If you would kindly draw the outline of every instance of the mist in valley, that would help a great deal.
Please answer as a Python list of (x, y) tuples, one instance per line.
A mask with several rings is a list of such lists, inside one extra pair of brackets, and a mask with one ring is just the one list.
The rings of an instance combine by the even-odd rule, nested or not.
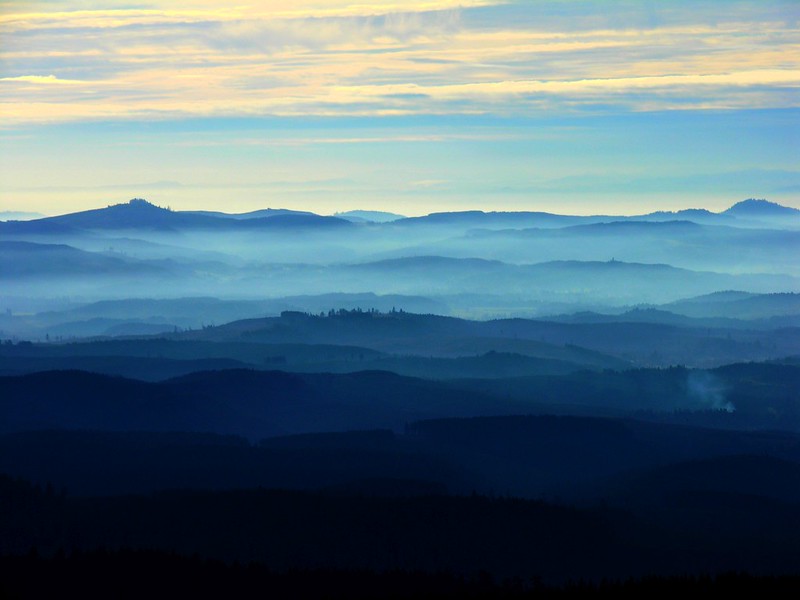
[(797, 3), (769, 0), (647, 2), (456, 0), (357, 3), (338, 0), (185, 3), (10, 0), (0, 13), (0, 598), (200, 598), (439, 599), (706, 596), (798, 597), (800, 576), (800, 171), (797, 165), (800, 73)]
[[(106, 524), (130, 540), (114, 503), (123, 495), (138, 494), (143, 522), (161, 519), (171, 510), (160, 495), (171, 489), (193, 490), (180, 502), (196, 508), (208, 492), (226, 510), (248, 515), (246, 489), (264, 505), (281, 503), (279, 494), (298, 494), (285, 514), (308, 523), (343, 517), (358, 531), (365, 515), (381, 515), (386, 502), (407, 502), (416, 525), (435, 502), (454, 514), (486, 502), (475, 527), (506, 542), (514, 537), (507, 528), (550, 511), (575, 511), (552, 525), (567, 544), (582, 543), (591, 557), (613, 553), (619, 574), (672, 573), (704, 527), (722, 527), (738, 509), (765, 525), (755, 533), (741, 525), (729, 539), (706, 542), (706, 565), (715, 572), (770, 560), (780, 575), (783, 556), (797, 547), (776, 523), (800, 503), (800, 275), (797, 264), (800, 213), (765, 201), (747, 200), (724, 212), (690, 211), (669, 215), (573, 217), (538, 213), (446, 213), (410, 218), (365, 211), (335, 217), (272, 209), (245, 214), (167, 210), (140, 199), (94, 211), (0, 225), (0, 467), (4, 497), (25, 511), (39, 484), (71, 491), (59, 500), (38, 499), (49, 522), (37, 539), (46, 555), (67, 537), (74, 547), (92, 550), (101, 538), (79, 515), (83, 501), (100, 503)], [(431, 526), (412, 533), (417, 542), (393, 554), (355, 542), (349, 559), (319, 551), (312, 564), (383, 570), (407, 565), (470, 574), (481, 564), (498, 578), (525, 574), (516, 545), (496, 563), (476, 546), (457, 560), (451, 535)], [(185, 551), (225, 560), (256, 560), (293, 568), (304, 565), (267, 542), (227, 548), (219, 539), (219, 511), (214, 511), (197, 541), (144, 527), (137, 540), (157, 552), (180, 539)], [(537, 573), (562, 586), (574, 561), (539, 559)], [(592, 522), (630, 540), (627, 546), (589, 535)], [(308, 548), (328, 545), (324, 526), (305, 530)], [(677, 549), (657, 561), (643, 553), (655, 541)], [(412, 550), (414, 544), (441, 545), (445, 561)], [(0, 544), (2, 552), (18, 552), (30, 539), (23, 534)], [(496, 494), (515, 498), (520, 515), (512, 516)], [(576, 565), (589, 579), (597, 574), (594, 559)], [(380, 536), (399, 535), (381, 519)], [(725, 504), (713, 524), (702, 519)], [(747, 560), (731, 561), (731, 546)]]

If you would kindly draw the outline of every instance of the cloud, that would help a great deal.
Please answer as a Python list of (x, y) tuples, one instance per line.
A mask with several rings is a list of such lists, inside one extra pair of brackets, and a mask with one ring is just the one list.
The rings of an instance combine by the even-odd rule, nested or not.
[(616, 111), (700, 110), (726, 108), (781, 108), (798, 106), (799, 41), (791, 19), (778, 20), (775, 12), (735, 3), (723, 18), (706, 3), (687, 13), (663, 8), (646, 28), (620, 17), (621, 26), (599, 16), (610, 12), (605, 3), (590, 3), (590, 16), (579, 16), (569, 3), (520, 3), (503, 6), (490, 0), (351, 2), (328, 0), (269, 1), (220, 8), (217, 2), (197, 1), (175, 8), (175, 3), (148, 1), (139, 8), (90, 10), (80, 1), (6, 3), (0, 19), (0, 62), (5, 70), (0, 107), (8, 124), (101, 119), (140, 119), (217, 116), (297, 115), (303, 116), (429, 114), (536, 114), (593, 110), (600, 105)]
[(220, 7), (218, 0), (211, 2), (197, 2), (187, 3), (180, 9), (152, 8), (131, 8), (76, 10), (43, 10), (36, 12), (21, 12), (27, 3), (10, 3), (5, 15), (0, 15), (0, 26), (7, 31), (54, 28), (113, 28), (134, 25), (148, 25), (174, 23), (269, 20), (374, 16), (433, 12), (502, 4), (497, 0), (416, 0), (369, 2), (343, 2), (339, 0), (294, 0), (290, 3), (283, 0), (263, 0), (249, 5)]
[(355, 137), (348, 136), (310, 137), (293, 136), (289, 137), (242, 137), (219, 139), (199, 139), (194, 135), (191, 139), (172, 142), (172, 145), (183, 147), (221, 147), (244, 146), (289, 147), (332, 145), (391, 144), (427, 144), (449, 142), (478, 141), (485, 142), (517, 139), (521, 139), (511, 133), (430, 133), (422, 134), (395, 133), (390, 135), (374, 135)]
[(435, 98), (466, 98), (480, 96), (503, 96), (538, 93), (587, 93), (607, 91), (618, 92), (647, 89), (705, 86), (744, 87), (778, 85), (792, 87), (800, 87), (800, 70), (761, 70), (718, 74), (694, 75), (675, 75), (547, 81), (535, 80), (485, 82), (436, 86), (420, 86), (416, 84), (408, 84), (377, 86), (361, 86), (338, 88), (351, 98), (358, 96), (387, 96), (400, 97), (404, 95), (417, 96), (422, 95)]
[(46, 76), (38, 75), (28, 75), (9, 77), (4, 77), (0, 78), (0, 81), (5, 82), (17, 82), (30, 83), (42, 85), (81, 85), (87, 83), (79, 80), (62, 79), (51, 74)]

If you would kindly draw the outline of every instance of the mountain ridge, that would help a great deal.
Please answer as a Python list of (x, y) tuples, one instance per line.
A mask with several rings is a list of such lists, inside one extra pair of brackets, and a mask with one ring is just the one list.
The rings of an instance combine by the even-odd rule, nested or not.
[(766, 216), (770, 217), (779, 216), (787, 216), (800, 217), (800, 210), (763, 199), (750, 198), (739, 202), (722, 212), (726, 214), (752, 216)]
[(230, 213), (198, 210), (176, 211), (158, 206), (138, 197), (129, 201), (101, 208), (32, 219), (23, 223), (53, 223), (81, 227), (122, 228), (120, 220), (127, 221), (126, 226), (159, 228), (180, 227), (222, 226), (219, 221), (255, 221), (277, 217), (304, 217), (355, 223), (370, 223), (398, 227), (420, 224), (440, 225), (458, 223), (462, 224), (479, 223), (517, 225), (521, 224), (559, 226), (617, 221), (690, 221), (694, 218), (700, 221), (718, 220), (725, 224), (732, 224), (731, 219), (759, 217), (799, 217), (800, 210), (761, 199), (747, 199), (734, 204), (726, 210), (715, 212), (700, 208), (692, 208), (675, 211), (657, 211), (640, 215), (567, 215), (542, 211), (488, 211), (474, 210), (433, 212), (425, 215), (409, 217), (383, 211), (354, 210), (337, 213), (330, 217), (307, 211), (288, 209), (260, 209), (243, 213)]
[(274, 210), (270, 209), (237, 215), (199, 211), (176, 211), (158, 206), (140, 198), (135, 198), (125, 203), (116, 204), (101, 208), (55, 216), (18, 223), (18, 230), (38, 231), (40, 225), (55, 224), (80, 229), (145, 229), (167, 231), (183, 229), (217, 229), (228, 231), (266, 227), (350, 226), (351, 222), (333, 217), (323, 216), (303, 211)]

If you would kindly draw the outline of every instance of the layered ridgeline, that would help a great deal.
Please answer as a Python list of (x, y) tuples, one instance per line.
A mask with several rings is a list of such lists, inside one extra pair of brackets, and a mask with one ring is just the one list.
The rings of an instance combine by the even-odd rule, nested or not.
[(0, 222), (0, 275), (5, 303), (13, 310), (31, 312), (19, 297), (80, 297), (86, 300), (135, 297), (211, 296), (236, 299), (326, 294), (332, 292), (421, 295), (481, 318), (493, 314), (544, 314), (581, 308), (667, 302), (727, 289), (758, 293), (799, 291), (800, 211), (759, 200), (746, 200), (721, 213), (693, 210), (635, 216), (568, 216), (531, 212), (509, 213), (458, 212), (411, 218), (357, 211), (332, 217), (272, 208), (239, 215), (210, 212), (170, 211), (140, 199), (107, 208), (33, 220)]
[[(47, 368), (82, 368), (93, 363), (80, 359), (94, 356), (96, 369), (104, 356), (106, 368), (114, 368), (113, 357), (137, 357), (141, 359), (216, 360), (222, 365), (263, 369), (278, 368), (294, 371), (350, 372), (360, 370), (388, 370), (408, 375), (442, 379), (469, 376), (498, 377), (568, 373), (574, 371), (668, 366), (713, 367), (732, 362), (774, 360), (800, 355), (798, 294), (778, 294), (765, 297), (750, 294), (739, 301), (719, 302), (710, 297), (691, 299), (678, 304), (693, 310), (717, 310), (745, 311), (760, 318), (694, 317), (655, 308), (629, 310), (618, 314), (580, 313), (537, 319), (506, 318), (481, 321), (393, 310), (332, 310), (318, 314), (285, 310), (278, 316), (238, 320), (218, 326), (204, 325), (197, 329), (179, 327), (163, 316), (155, 320), (105, 316), (72, 322), (72, 312), (16, 317), (7, 315), (0, 321), (12, 327), (25, 326), (45, 337), (36, 343), (8, 338), (0, 348), (0, 372), (12, 373)], [(144, 379), (154, 379), (141, 362), (117, 361), (126, 371), (113, 373), (137, 376), (137, 365), (142, 365)], [(76, 310), (124, 310), (132, 301), (116, 305), (90, 305)], [(82, 341), (73, 336), (81, 334), (101, 334)], [(141, 310), (152, 310), (153, 303), (143, 303)], [(175, 303), (175, 308), (192, 302), (188, 299)], [(217, 306), (213, 300), (197, 304)]]
[[(46, 556), (95, 550), (158, 551), (245, 564), (255, 561), (272, 570), (397, 570), (540, 579), (548, 582), (654, 575), (706, 575), (732, 571), (771, 574), (796, 572), (800, 468), (800, 438), (796, 414), (797, 365), (734, 365), (708, 374), (676, 370), (605, 375), (602, 383), (587, 376), (569, 379), (554, 395), (562, 400), (593, 395), (605, 407), (621, 396), (637, 405), (663, 409), (683, 392), (727, 403), (707, 412), (709, 422), (763, 409), (774, 421), (732, 420), (721, 430), (688, 425), (690, 412), (673, 413), (675, 424), (621, 418), (506, 414), (525, 410), (532, 400), (511, 400), (506, 390), (474, 389), (372, 372), (349, 375), (297, 375), (234, 370), (200, 373), (155, 384), (78, 372), (52, 372), (0, 379), (0, 472), (0, 499), (0, 553)], [(549, 388), (529, 381), (523, 387), (538, 397)], [(749, 424), (763, 429), (744, 431), (734, 427)], [(774, 431), (777, 422), (796, 431)], [(415, 421), (439, 413), (450, 417)], [(723, 400), (723, 388), (738, 391)]]
[[(751, 199), (720, 213), (695, 210), (627, 217), (577, 217), (540, 213), (443, 213), (413, 218), (359, 210), (327, 217), (277, 208), (242, 214), (170, 211), (137, 199), (121, 206), (0, 226), (0, 501), (0, 567), (17, 573), (74, 571), (79, 561), (93, 574), (135, 564), (236, 574), (260, 578), (297, 577), (307, 584), (351, 576), (354, 582), (414, 581), (430, 593), (433, 578), (458, 596), (463, 590), (522, 594), (525, 582), (749, 572), (756, 574), (796, 574), (800, 504), (800, 227), (797, 210)], [(487, 576), (517, 578), (503, 589), (488, 582)]]
[[(242, 435), (255, 439), (270, 435), (379, 428), (401, 431), (410, 421), (434, 418), (530, 414), (599, 415), (698, 424), (720, 428), (763, 429), (800, 431), (800, 409), (796, 397), (800, 368), (796, 362), (736, 364), (706, 371), (681, 368), (620, 371), (582, 371), (571, 374), (438, 380), (403, 376), (385, 371), (362, 371), (351, 373), (295, 373), (231, 368), (197, 372), (152, 383), (86, 371), (104, 366), (101, 360), (83, 362), (84, 371), (61, 370), (0, 377), (0, 433), (57, 428), (162, 431), (206, 431)], [(190, 368), (205, 366), (196, 362)]]

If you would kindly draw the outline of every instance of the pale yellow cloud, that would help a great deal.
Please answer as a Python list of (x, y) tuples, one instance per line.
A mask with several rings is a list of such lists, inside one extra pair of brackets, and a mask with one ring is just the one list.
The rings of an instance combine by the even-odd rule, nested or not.
[(93, 10), (42, 10), (35, 12), (21, 12), (22, 4), (16, 11), (6, 10), (6, 15), (0, 15), (0, 26), (12, 30), (42, 28), (59, 28), (82, 27), (109, 28), (135, 24), (179, 23), (183, 22), (315, 18), (373, 16), (402, 13), (432, 12), (501, 4), (499, 0), (419, 0), (364, 2), (344, 2), (340, 0), (295, 0), (288, 2), (281, 0), (264, 0), (241, 6), (220, 6), (220, 2), (174, 2), (179, 8), (173, 9), (155, 8), (149, 9), (109, 8)]
[(389, 86), (388, 90), (378, 86), (358, 89), (358, 93), (374, 95), (406, 93), (418, 93), (445, 98), (455, 98), (477, 95), (495, 95), (526, 94), (538, 92), (551, 93), (573, 93), (603, 91), (625, 92), (635, 90), (689, 86), (720, 86), (731, 87), (776, 85), (794, 87), (800, 86), (800, 70), (757, 70), (720, 74), (698, 75), (672, 75), (562, 81), (507, 81), (424, 87), (414, 85), (398, 86)]
[[(495, 102), (505, 97), (542, 94), (548, 96), (566, 94), (571, 101), (579, 101), (582, 94), (593, 100), (600, 94), (622, 94), (635, 90), (656, 90), (666, 94), (667, 100), (660, 102), (650, 101), (651, 109), (686, 108), (685, 103), (676, 105), (667, 98), (683, 95), (689, 87), (722, 86), (730, 88), (775, 85), (793, 88), (800, 88), (800, 71), (757, 71), (743, 73), (697, 76), (675, 76), (566, 81), (515, 81), (428, 87), (408, 85), (331, 87), (322, 96), (311, 90), (278, 90), (273, 96), (254, 92), (231, 95), (226, 87), (206, 87), (201, 95), (176, 94), (153, 103), (149, 99), (133, 100), (121, 104), (101, 98), (95, 101), (63, 104), (59, 102), (33, 103), (3, 102), (0, 110), (8, 119), (52, 121), (81, 119), (173, 117), (188, 114), (201, 116), (246, 115), (272, 114), (277, 115), (349, 115), (374, 114), (378, 115), (409, 114), (419, 111), (416, 106), (401, 96), (425, 94), (430, 100), (425, 110), (431, 113), (453, 112), (446, 103), (455, 100), (474, 102), (463, 112), (479, 112), (489, 110), (480, 100)], [(715, 108), (747, 105), (741, 98), (726, 96), (721, 99), (699, 103), (694, 108)], [(364, 138), (354, 138), (329, 143), (356, 143), (374, 141)], [(769, 96), (761, 99), (769, 106)]]
[(36, 50), (14, 51), (0, 51), (0, 55), (7, 60), (24, 59), (63, 58), (90, 57), (104, 56), (104, 52), (97, 49), (90, 50), (72, 49), (67, 49), (63, 50)]
[(83, 85), (87, 83), (85, 81), (59, 78), (51, 74), (49, 75), (28, 75), (9, 77), (0, 77), (0, 82), (16, 82), (43, 85)]
[[(114, 10), (111, 2), (100, 10), (62, 10), (87, 3), (54, 2), (50, 12), (45, 3), (11, 3), (11, 7), (30, 5), (28, 12), (6, 10), (0, 19), (0, 56), (6, 69), (0, 106), (4, 123), (113, 118), (156, 118), (160, 116), (430, 114), (550, 110), (556, 103), (568, 110), (583, 103), (610, 102), (635, 110), (695, 109), (734, 104), (752, 108), (798, 106), (798, 98), (784, 91), (798, 87), (800, 44), (797, 30), (783, 21), (727, 22), (721, 25), (694, 24), (643, 29), (598, 27), (564, 31), (509, 26), (486, 29), (464, 26), (457, 7), (498, 3), (487, 0), (348, 2), (332, 0), (269, 1), (239, 6), (205, 2), (144, 4), (139, 8)], [(81, 36), (70, 32), (71, 27), (82, 27)], [(722, 96), (732, 91), (736, 94), (726, 102)], [(688, 102), (674, 101), (683, 94)]]

